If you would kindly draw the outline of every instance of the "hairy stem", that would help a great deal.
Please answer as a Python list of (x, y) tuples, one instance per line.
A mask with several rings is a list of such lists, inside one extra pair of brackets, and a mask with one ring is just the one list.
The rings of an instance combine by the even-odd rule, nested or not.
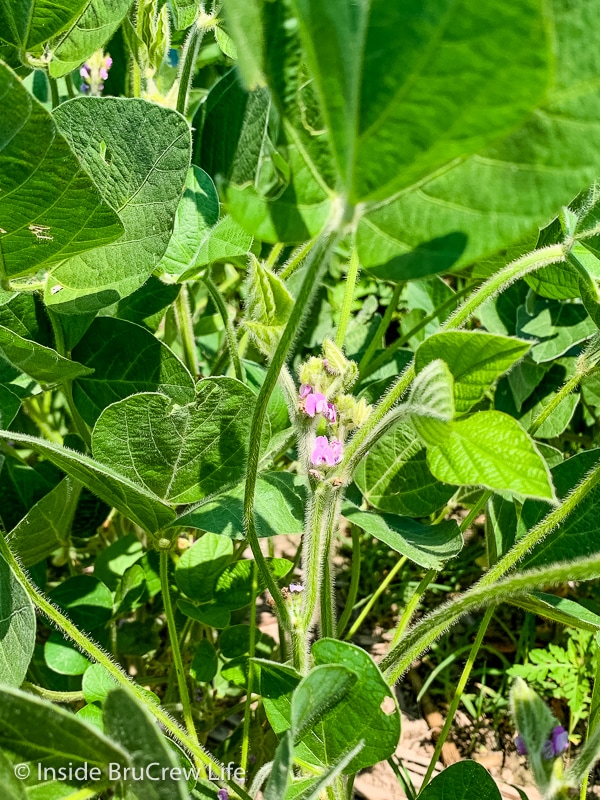
[(387, 588), (396, 575), (408, 560), (406, 556), (402, 556), (395, 564), (384, 579), (379, 585), (365, 606), (349, 631), (345, 637), (346, 641), (350, 640), (359, 629), (365, 619), (370, 612), (378, 598)]
[(552, 398), (548, 404), (544, 407), (529, 427), (528, 432), (533, 436), (542, 425), (551, 415), (557, 408), (564, 398), (577, 388), (585, 374), (585, 373), (576, 372), (561, 388)]
[(281, 280), (286, 280), (300, 267), (314, 245), (317, 239), (311, 239), (296, 249), (292, 254), (290, 258), (283, 267), (278, 274)]
[(224, 323), (227, 345), (231, 361), (235, 372), (236, 378), (242, 382), (245, 382), (245, 375), (241, 363), (238, 351), (238, 345), (236, 335), (233, 326), (231, 322), (225, 302), (221, 293), (216, 285), (207, 273), (203, 279), (209, 293)]
[(337, 626), (337, 637), (341, 638), (351, 617), (358, 593), (361, 568), (360, 529), (355, 525), (351, 525), (352, 550), (352, 554), (350, 562), (351, 566), (351, 575), (349, 588), (345, 606)]
[(356, 247), (353, 246), (345, 280), (345, 288), (340, 317), (336, 333), (335, 342), (338, 347), (342, 350), (351, 314), (352, 306), (354, 299), (354, 294), (360, 266), (358, 255)]
[(251, 712), (254, 672), (252, 668), (252, 660), (255, 655), (256, 633), (256, 600), (258, 592), (258, 577), (256, 564), (252, 564), (252, 583), (250, 609), (250, 630), (249, 647), (248, 651), (250, 662), (248, 673), (246, 692), (246, 699), (243, 726), (243, 733), (240, 766), (243, 774), (246, 774), (249, 753)]
[(202, 23), (203, 19), (198, 18), (191, 27), (182, 52), (181, 59), (181, 65), (179, 73), (179, 83), (176, 108), (184, 117), (186, 113), (189, 99), (189, 95), (195, 70), (196, 61), (206, 28)]
[[(54, 606), (36, 586), (13, 554), (2, 535), (0, 535), (0, 551), (36, 607), (53, 625), (75, 643), (86, 656), (100, 664), (108, 671), (118, 684), (127, 689), (135, 698), (165, 729), (171, 737), (200, 762), (221, 774), (226, 774), (222, 764), (203, 748), (166, 712), (149, 699), (144, 689), (132, 681), (128, 674), (98, 645), (76, 627), (58, 608)], [(224, 780), (242, 800), (252, 800), (249, 794), (233, 779)]]
[(188, 292), (185, 283), (183, 283), (175, 301), (175, 308), (176, 318), (184, 354), (184, 360), (194, 379), (198, 378), (199, 368), (193, 321)]

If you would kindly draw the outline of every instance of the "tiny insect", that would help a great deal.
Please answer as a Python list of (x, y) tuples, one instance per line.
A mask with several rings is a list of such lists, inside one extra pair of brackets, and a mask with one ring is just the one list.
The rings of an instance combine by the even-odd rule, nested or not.
[(56, 285), (52, 287), (51, 286), (50, 292), (53, 296), (54, 295), (63, 290), (64, 287), (60, 285)]

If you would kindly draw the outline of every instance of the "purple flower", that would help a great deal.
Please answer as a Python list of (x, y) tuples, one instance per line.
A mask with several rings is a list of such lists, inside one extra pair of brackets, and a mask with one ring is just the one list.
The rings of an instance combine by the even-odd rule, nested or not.
[(325, 435), (316, 437), (311, 457), (312, 465), (324, 465), (333, 466), (341, 461), (342, 455), (342, 446), (339, 441), (334, 440), (330, 443)]
[(542, 757), (546, 760), (554, 760), (555, 755), (552, 743), (549, 739), (544, 744), (542, 748)]
[(113, 63), (113, 61), (111, 57), (110, 56), (106, 56), (104, 60), (104, 64), (106, 69), (110, 69)]
[(311, 386), (306, 384), (301, 384), (299, 393), (300, 399), (304, 399), (305, 398), (310, 394), (311, 394), (313, 390)]
[(220, 789), (218, 792), (217, 796), (218, 800), (229, 800), (229, 794), (227, 789)]
[(515, 739), (514, 742), (517, 753), (522, 756), (527, 755), (528, 751), (524, 740), (522, 736), (518, 735)]
[(89, 66), (85, 65), (80, 68), (80, 69), (79, 73), (81, 77), (85, 79), (89, 79), (90, 75)]
[(551, 743), (554, 756), (558, 756), (567, 750), (569, 741), (568, 732), (560, 724), (553, 729), (551, 737)]
[(337, 417), (336, 410), (334, 404), (329, 402), (327, 404), (327, 408), (324, 412), (325, 418), (331, 423), (336, 423)]
[(84, 83), (83, 82), (80, 86), (80, 91), (84, 93), (86, 93), (90, 90), (90, 86), (88, 84)]
[(301, 593), (304, 589), (304, 588), (303, 584), (299, 583), (291, 583), (288, 588), (290, 593)]
[(312, 392), (305, 397), (305, 411), (310, 417), (314, 417), (318, 413), (326, 413), (328, 404), (326, 397), (322, 393), (316, 392)]
[(108, 72), (106, 68), (102, 67), (99, 71), (99, 74), (102, 80), (104, 80), (108, 79)]

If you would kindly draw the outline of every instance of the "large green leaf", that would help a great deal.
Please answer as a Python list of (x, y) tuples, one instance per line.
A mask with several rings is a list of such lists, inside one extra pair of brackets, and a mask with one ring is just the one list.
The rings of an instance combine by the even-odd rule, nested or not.
[(264, 84), (263, 67), (263, 54), (264, 46), (261, 15), (263, 0), (226, 0), (224, 7), (229, 30), (236, 44), (239, 60), (238, 65), (245, 84), (248, 89), (253, 90)]
[(584, 305), (537, 298), (531, 309), (523, 306), (517, 310), (517, 332), (520, 336), (535, 340), (530, 355), (537, 364), (554, 360), (568, 351), (575, 345), (584, 341), (597, 332), (597, 327), (590, 317)]
[[(94, 767), (104, 770), (110, 763), (121, 769), (132, 766), (127, 753), (117, 744), (105, 736), (96, 728), (62, 707), (8, 686), (1, 686), (0, 691), (0, 747), (19, 756), (22, 761), (30, 764), (33, 781), (38, 773), (38, 762), (43, 773), (44, 768), (65, 768), (68, 774), (69, 765), (74, 770), (77, 766), (87, 763), (90, 770)], [(67, 780), (61, 786), (83, 785), (84, 780)], [(67, 797), (70, 795), (39, 794), (31, 796)], [(54, 783), (55, 790), (61, 788)]]
[(372, 536), (383, 542), (397, 552), (405, 555), (414, 562), (428, 569), (440, 570), (447, 559), (454, 557), (461, 551), (463, 543), (459, 527), (454, 520), (448, 520), (435, 525), (422, 524), (410, 518), (387, 514), (378, 514), (362, 511), (352, 503), (346, 501), (341, 510), (346, 518)]
[(159, 267), (170, 273), (181, 273), (194, 266), (202, 247), (219, 218), (219, 202), (217, 192), (213, 182), (209, 175), (197, 166), (193, 166), (188, 170), (184, 192), (177, 209), (173, 233)]
[(427, 451), (427, 462), (433, 474), (440, 480), (451, 484), (480, 486), (499, 491), (509, 491), (522, 496), (554, 500), (555, 496), (547, 465), (531, 439), (518, 422), (506, 414), (495, 411), (481, 411), (468, 418), (447, 423), (446, 432), (429, 441)]
[(175, 517), (175, 512), (157, 496), (125, 475), (120, 474), (109, 466), (80, 453), (32, 436), (0, 430), (0, 439), (15, 442), (45, 457), (65, 472), (85, 485), (98, 497), (147, 530), (154, 532), (168, 525)]
[[(306, 500), (306, 488), (304, 480), (299, 476), (284, 472), (269, 472), (258, 476), (254, 512), (258, 537), (265, 537), (284, 534), (301, 534), (304, 529), (304, 508)], [(233, 539), (245, 539), (243, 513), (244, 485), (241, 484), (235, 488), (220, 494), (187, 511), (175, 521), (173, 525), (196, 528), (220, 534)]]
[(216, 581), (219, 574), (230, 561), (233, 555), (233, 545), (230, 539), (208, 531), (202, 538), (184, 552), (177, 564), (175, 571), (175, 578), (178, 588), (192, 599), (198, 602), (206, 602), (211, 599)]
[(60, 383), (84, 375), (90, 375), (93, 370), (83, 365), (62, 356), (54, 350), (22, 337), (7, 328), (0, 325), (0, 356), (20, 370), (41, 383)]
[(83, 5), (82, 14), (50, 44), (50, 55), (49, 72), (52, 77), (57, 78), (67, 74), (81, 65), (86, 58), (106, 44), (118, 27), (125, 16), (132, 0), (87, 0)]
[(139, 288), (148, 278), (165, 252), (171, 235), (175, 214), (184, 186), (190, 159), (190, 131), (187, 121), (177, 112), (140, 99), (90, 98), (75, 99), (62, 104), (53, 112), (56, 122), (83, 165), (95, 181), (105, 199), (119, 214), (125, 229), (123, 236), (113, 244), (67, 260), (55, 269), (46, 286), (45, 303), (63, 313), (83, 313), (107, 306)]
[(458, 413), (465, 412), (482, 399), (485, 394), (499, 377), (510, 369), (530, 349), (530, 344), (517, 339), (480, 332), (450, 331), (429, 336), (417, 349), (415, 357), (415, 368), (418, 374), (428, 363), (441, 358), (448, 366), (454, 378), (454, 392), (455, 408)]
[(145, 328), (127, 321), (108, 317), (99, 317), (94, 320), (80, 342), (72, 352), (73, 357), (93, 371), (93, 375), (79, 379), (73, 384), (73, 397), (78, 410), (85, 421), (92, 427), (106, 406), (132, 395), (143, 392), (162, 392), (174, 401), (183, 404), (191, 402), (194, 397), (194, 379), (186, 367), (170, 349)]
[(26, 567), (32, 566), (47, 557), (60, 547), (69, 547), (71, 527), (77, 507), (82, 486), (67, 475), (55, 488), (33, 505), (24, 518), (10, 531), (7, 540), (11, 548)]
[(540, 100), (546, 87), (548, 50), (542, 4), (535, 0), (512, 6), (498, 0), (484, 0), (475, 6), (467, 0), (431, 0), (396, 3), (374, 0), (368, 4), (349, 4), (344, 0), (294, 0), (306, 59), (314, 79), (341, 180), (353, 202), (384, 198), (415, 183), (453, 161), (465, 158), (501, 136), (509, 133)]
[[(366, 214), (359, 226), (357, 241), (362, 264), (380, 277), (395, 280), (412, 278), (463, 266), (495, 253), (537, 231), (580, 191), (596, 180), (600, 167), (598, 150), (593, 143), (600, 106), (597, 65), (591, 49), (581, 46), (581, 31), (592, 37), (598, 34), (600, 23), (593, 0), (574, 0), (568, 4), (554, 0), (546, 20), (554, 44), (556, 64), (547, 100), (513, 134), (419, 183)], [(519, 14), (522, 9), (514, 6), (512, 10)], [(475, 13), (472, 4), (467, 14)]]
[(361, 462), (355, 474), (355, 481), (370, 504), (381, 510), (410, 517), (425, 517), (443, 506), (455, 492), (455, 487), (440, 482), (434, 477), (427, 463), (426, 451), (410, 425), (406, 423), (400, 423), (378, 441)]
[(212, 378), (199, 382), (195, 402), (179, 407), (162, 394), (147, 393), (135, 395), (110, 406), (103, 411), (93, 431), (92, 450), (97, 459), (146, 489), (172, 503), (191, 503), (243, 478), (250, 426), (255, 398), (250, 389), (233, 378)]
[(0, 683), (8, 684), (19, 687), (25, 678), (34, 649), (36, 636), (36, 621), (33, 603), (2, 554), (0, 554)]
[(0, 3), (0, 38), (22, 50), (32, 50), (42, 44), (65, 28), (77, 18), (86, 5), (86, 0), (67, 0), (58, 4), (49, 0), (21, 0), (15, 3), (4, 0)]
[(473, 761), (463, 761), (451, 765), (432, 780), (419, 795), (419, 800), (473, 800), (476, 796), (478, 800), (501, 800), (501, 795), (499, 789), (494, 780), (483, 766)]
[[(35, 272), (40, 268), (99, 246), (107, 245), (122, 236), (123, 226), (117, 214), (104, 199), (57, 129), (50, 115), (25, 88), (9, 68), (0, 63), (0, 95), (4, 109), (0, 123), (0, 171), (2, 175), (2, 195), (0, 199), (0, 273), (10, 278)], [(0, 4), (0, 30), (8, 30), (1, 22), (2, 10), (7, 4)]]
[[(295, 756), (317, 767), (331, 765), (349, 749), (364, 739), (364, 747), (343, 771), (350, 774), (386, 759), (396, 748), (400, 734), (400, 714), (389, 688), (371, 657), (361, 649), (353, 645), (330, 639), (322, 639), (314, 644), (312, 650), (316, 668), (326, 664), (342, 665), (357, 675), (357, 680), (347, 693), (323, 718), (313, 731), (308, 731), (295, 746)], [(300, 676), (291, 669), (271, 662), (258, 661), (261, 678), (261, 692), (269, 720), (275, 732), (281, 734), (292, 725), (292, 693), (300, 683)]]

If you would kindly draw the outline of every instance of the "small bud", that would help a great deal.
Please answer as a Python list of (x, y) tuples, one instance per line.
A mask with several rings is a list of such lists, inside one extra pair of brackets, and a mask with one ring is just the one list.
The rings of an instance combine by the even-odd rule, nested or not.
[(528, 753), (527, 747), (524, 740), (522, 736), (518, 735), (515, 739), (514, 742), (517, 753), (522, 756), (527, 755)]
[(300, 366), (299, 373), (300, 381), (302, 385), (306, 385), (313, 387), (313, 391), (318, 390), (322, 387), (323, 380), (325, 377), (322, 359), (314, 357), (312, 357)]
[(341, 350), (329, 339), (325, 339), (322, 346), (324, 357), (326, 360), (326, 368), (331, 374), (338, 375), (343, 375), (349, 362), (348, 361)]
[(299, 393), (300, 399), (304, 399), (310, 394), (313, 392), (313, 388), (310, 385), (306, 384), (302, 384), (300, 387)]
[(368, 419), (372, 411), (372, 406), (368, 404), (364, 398), (362, 398), (356, 402), (352, 416), (352, 421), (356, 427), (361, 427)]
[(568, 749), (569, 737), (568, 733), (563, 726), (559, 725), (552, 730), (551, 743), (554, 756), (558, 756)]

